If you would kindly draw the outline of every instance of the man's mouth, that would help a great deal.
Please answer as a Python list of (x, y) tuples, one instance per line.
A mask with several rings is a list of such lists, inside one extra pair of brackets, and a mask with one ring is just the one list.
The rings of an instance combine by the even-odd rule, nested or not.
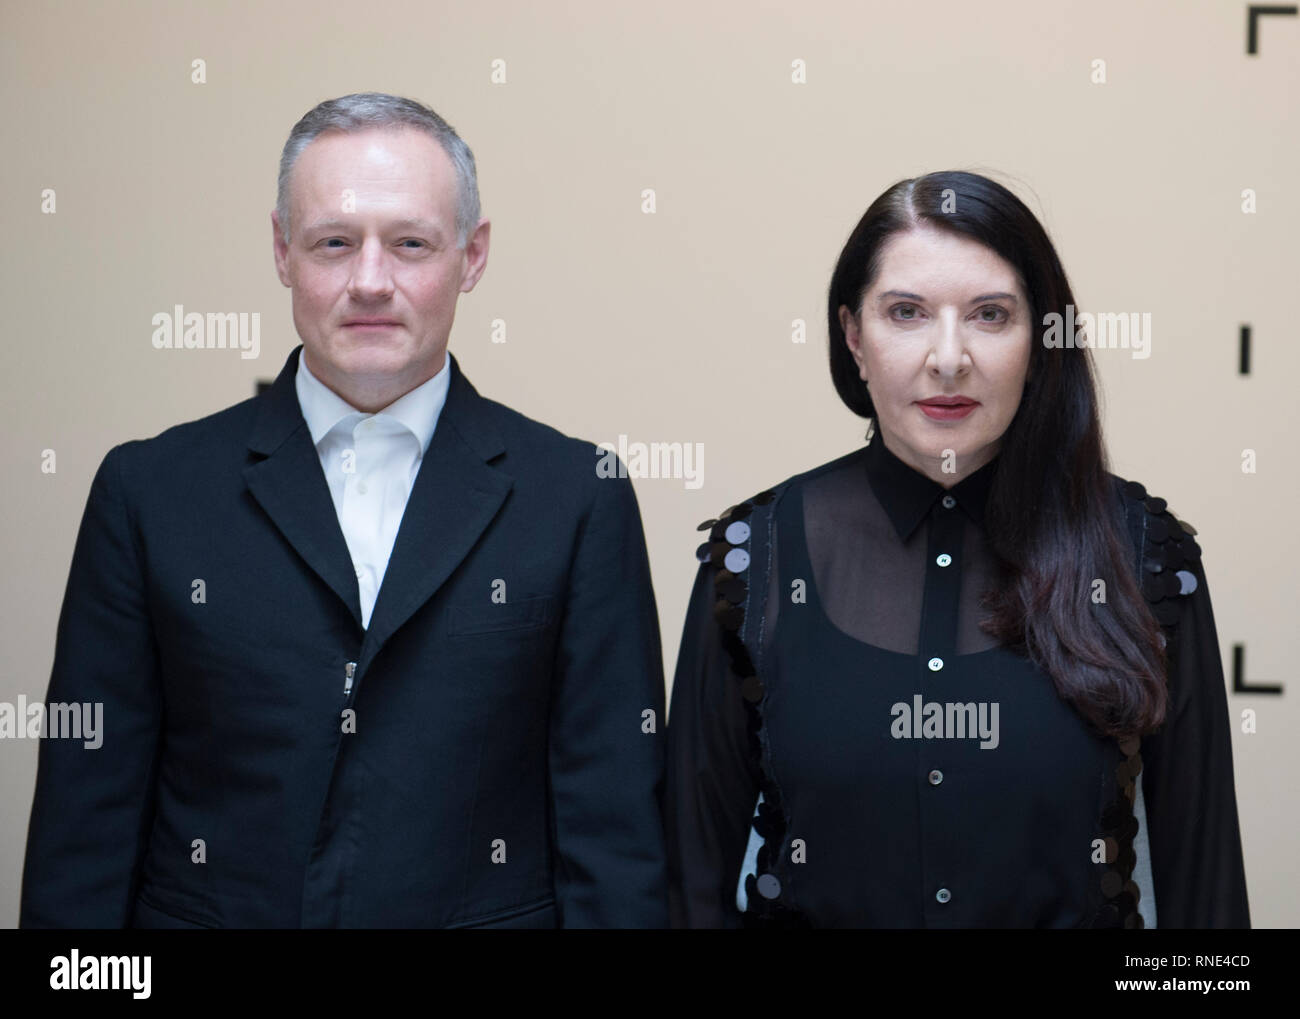
[(342, 324), (346, 328), (362, 328), (366, 329), (375, 328), (395, 328), (402, 324), (394, 319), (380, 318), (375, 318), (359, 318), (347, 320)]

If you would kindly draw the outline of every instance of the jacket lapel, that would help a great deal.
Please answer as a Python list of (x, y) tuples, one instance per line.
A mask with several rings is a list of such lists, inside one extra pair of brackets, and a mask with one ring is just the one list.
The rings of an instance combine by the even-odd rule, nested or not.
[[(451, 354), (448, 396), (408, 500), (362, 648), (358, 672), (363, 671), (390, 636), (431, 598), (471, 550), (507, 498), (513, 479), (488, 463), (505, 451), (505, 444), (491, 423), (489, 405), (466, 379)], [(250, 492), (302, 558), (346, 604), (361, 627), (360, 599), (351, 560), (316, 449), (298, 403), (295, 382), (300, 347), (293, 352), (271, 388), (263, 395), (249, 449), (264, 458), (243, 470)]]
[(503, 504), (513, 484), (511, 477), (489, 464), (507, 448), (490, 420), (490, 405), (465, 378), (455, 358), (449, 354), (451, 374), (447, 398), (417, 475), (399, 528), (362, 649), (358, 671), (363, 671), (393, 633), (431, 598), (470, 552)]
[(360, 629), (361, 623), (359, 592), (350, 557), (319, 458), (297, 398), (295, 380), (301, 346), (293, 351), (273, 385), (260, 397), (256, 421), (248, 446), (259, 459), (243, 470), (248, 489), (280, 531), (307, 564), (349, 608)]

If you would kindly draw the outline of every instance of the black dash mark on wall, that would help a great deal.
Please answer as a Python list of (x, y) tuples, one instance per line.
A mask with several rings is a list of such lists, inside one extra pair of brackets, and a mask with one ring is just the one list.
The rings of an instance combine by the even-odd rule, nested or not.
[(1239, 354), (1239, 375), (1250, 375), (1250, 352), (1251, 330), (1250, 325), (1242, 325), (1240, 329)]
[(272, 386), (273, 382), (272, 380), (260, 379), (256, 381), (255, 395), (260, 396)]
[(1245, 679), (1244, 660), (1244, 644), (1234, 644), (1232, 662), (1232, 690), (1234, 694), (1259, 694), (1280, 695), (1284, 692), (1281, 684), (1248, 684)]
[(1257, 21), (1260, 16), (1271, 15), (1296, 16), (1299, 10), (1296, 5), (1249, 5), (1248, 10), (1247, 55), (1257, 55)]

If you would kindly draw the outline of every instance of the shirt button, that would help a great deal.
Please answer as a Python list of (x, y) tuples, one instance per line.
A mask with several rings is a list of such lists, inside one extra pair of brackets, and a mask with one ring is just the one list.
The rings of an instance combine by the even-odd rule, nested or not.
[(940, 888), (936, 893), (936, 899), (939, 903), (944, 904), (948, 903), (951, 898), (951, 892), (946, 888)]
[(951, 555), (945, 553), (937, 556), (936, 562), (939, 567), (946, 567), (950, 565), (952, 561)]
[(362, 422), (361, 427), (368, 431), (372, 430), (374, 426), (374, 422), (373, 418), (367, 418)]
[(362, 579), (364, 574), (363, 568), (359, 566), (355, 566), (355, 572), (357, 579)]
[(943, 507), (947, 509), (953, 508), (956, 504), (955, 498), (950, 495), (944, 495), (941, 501)]
[(367, 492), (367, 487), (366, 482), (362, 481), (358, 483), (357, 488), (357, 492), (362, 495), (365, 495)]
[(929, 660), (928, 665), (929, 669), (936, 672), (942, 669), (944, 664), (942, 659), (938, 657), (934, 657)]
[(940, 784), (943, 780), (943, 774), (940, 770), (936, 769), (929, 772), (928, 779), (931, 785), (936, 786)]

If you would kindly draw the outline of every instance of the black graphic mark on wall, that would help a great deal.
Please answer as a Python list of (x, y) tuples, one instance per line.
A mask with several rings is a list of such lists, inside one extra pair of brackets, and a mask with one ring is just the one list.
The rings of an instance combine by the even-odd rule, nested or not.
[(1273, 15), (1296, 16), (1300, 9), (1295, 5), (1250, 5), (1248, 8), (1247, 55), (1257, 55), (1257, 21), (1260, 16), (1267, 15)]
[(260, 379), (256, 381), (255, 395), (260, 396), (273, 385), (273, 380)]
[(1250, 353), (1251, 327), (1243, 324), (1240, 328), (1239, 355), (1239, 375), (1250, 375)]
[(1244, 644), (1233, 644), (1232, 673), (1232, 693), (1237, 694), (1261, 694), (1280, 695), (1284, 692), (1281, 684), (1248, 684), (1245, 679), (1244, 658)]

